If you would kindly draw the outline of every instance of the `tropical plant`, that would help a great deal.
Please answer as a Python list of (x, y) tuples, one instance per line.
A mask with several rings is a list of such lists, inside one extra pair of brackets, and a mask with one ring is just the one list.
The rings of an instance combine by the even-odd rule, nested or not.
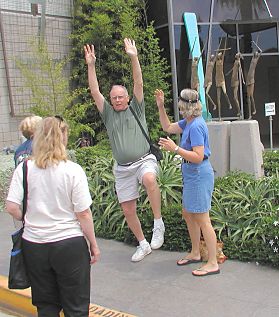
[(275, 151), (264, 151), (263, 155), (264, 167), (264, 172), (266, 176), (271, 176), (273, 175), (279, 177), (279, 151), (277, 150), (273, 150)]
[[(136, 43), (137, 47), (143, 75), (144, 87), (144, 95), (146, 107), (146, 116), (151, 138), (155, 140), (159, 137), (161, 130), (159, 123), (158, 113), (154, 97), (154, 92), (156, 88), (160, 88), (164, 90), (167, 103), (170, 92), (170, 86), (168, 82), (170, 75), (170, 69), (165, 59), (160, 56), (161, 51), (156, 33), (152, 24), (148, 25), (145, 16), (145, 0), (111, 0), (97, 1), (79, 0), (75, 2), (75, 14), (72, 38), (73, 40), (74, 61), (73, 65), (74, 77), (74, 85), (78, 87), (88, 87), (87, 70), (84, 60), (83, 53), (83, 46), (85, 43), (94, 44), (96, 56), (96, 70), (101, 90), (104, 96), (108, 97), (111, 86), (116, 83), (125, 85), (132, 95), (133, 90), (132, 83), (131, 64), (129, 58), (123, 48), (123, 38), (128, 37), (134, 39)], [(87, 117), (92, 121), (92, 127), (96, 133), (94, 140), (95, 142), (105, 135), (103, 133), (104, 128), (98, 112), (95, 107), (87, 111)], [(81, 101), (88, 102), (91, 98), (90, 94), (86, 93), (82, 95)]]
[[(119, 230), (121, 233), (125, 227), (125, 220), (115, 193), (114, 182), (114, 177), (112, 172), (114, 161), (111, 155), (100, 156), (99, 150), (94, 152), (93, 148), (83, 148), (76, 151), (76, 159), (78, 163), (82, 164), (88, 176), (89, 187), (93, 201), (92, 208), (92, 213), (94, 218), (96, 231), (107, 236), (117, 235)], [(158, 183), (161, 191), (163, 206), (168, 207), (174, 204), (180, 203), (182, 182), (181, 181), (180, 162), (172, 153), (163, 152), (164, 159), (160, 163), (159, 168)], [(144, 213), (150, 209), (148, 198), (142, 185), (140, 191), (140, 196), (138, 202), (138, 211)]]
[(103, 233), (105, 232), (117, 234), (117, 232), (123, 230), (125, 223), (125, 219), (115, 194), (114, 183), (114, 178), (112, 172), (114, 161), (112, 158), (103, 157), (99, 157), (94, 159), (90, 170), (87, 170), (89, 181), (89, 187), (93, 201), (92, 207), (91, 208), (94, 219), (96, 232)]
[[(257, 180), (251, 175), (241, 172), (231, 172), (226, 177), (216, 178), (212, 204), (211, 217), (219, 238), (224, 242), (224, 253), (231, 259), (239, 259), (245, 261), (253, 260), (263, 263), (269, 263), (275, 266), (279, 266), (278, 246), (279, 196), (279, 179), (275, 175)], [(137, 244), (136, 239), (126, 223), (114, 191), (114, 181), (112, 173), (113, 161), (107, 142), (105, 147), (97, 146), (86, 148), (80, 148), (76, 150), (76, 159), (85, 169), (89, 179), (90, 189), (93, 200), (92, 211), (96, 229), (96, 234), (101, 237), (112, 238), (132, 244)], [(185, 222), (181, 215), (181, 185), (180, 162), (173, 154), (163, 151), (164, 159), (160, 162), (158, 182), (162, 193), (162, 212), (166, 228), (164, 249), (180, 251), (189, 249), (191, 245)], [(146, 238), (150, 239), (152, 235), (153, 215), (145, 191), (141, 188), (137, 212)]]
[[(62, 115), (68, 123), (71, 131), (70, 138), (70, 143), (73, 143), (81, 134), (85, 132), (93, 136), (95, 131), (87, 124), (81, 123), (86, 111), (91, 105), (90, 103), (78, 103), (78, 97), (86, 91), (86, 88), (71, 89), (69, 85), (69, 79), (65, 73), (65, 67), (70, 64), (70, 59), (66, 58), (59, 60), (55, 60), (48, 51), (47, 45), (42, 41), (39, 45), (36, 40), (35, 40), (30, 43), (31, 49), (30, 57), (28, 60), (16, 59), (16, 64), (24, 78), (24, 85), (30, 92), (30, 101), (31, 105), (27, 110), (39, 116), (49, 116), (57, 114)], [(76, 106), (72, 106), (74, 102)]]
[(10, 167), (4, 170), (0, 170), (0, 211), (4, 209), (4, 206), (6, 198), (8, 193), (8, 189), (14, 169), (13, 167)]
[(164, 151), (163, 154), (164, 157), (159, 166), (158, 182), (161, 194), (162, 202), (165, 207), (171, 204), (176, 203), (180, 203), (182, 195), (182, 187), (181, 164), (181, 158), (179, 158), (173, 153)]
[(234, 241), (243, 241), (260, 235), (262, 217), (271, 216), (275, 213), (275, 206), (276, 193), (275, 189), (272, 185), (274, 181), (273, 178), (263, 178), (258, 180), (248, 177), (244, 179), (235, 178), (236, 174), (234, 172), (234, 178), (229, 177), (230, 181), (228, 182), (231, 184), (227, 187), (216, 187), (213, 195), (211, 217), (212, 221), (220, 239), (225, 236), (229, 237)]

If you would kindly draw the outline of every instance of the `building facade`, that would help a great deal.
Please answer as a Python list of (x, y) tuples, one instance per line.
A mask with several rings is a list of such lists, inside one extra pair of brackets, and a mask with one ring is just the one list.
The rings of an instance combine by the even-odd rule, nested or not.
[[(28, 59), (32, 57), (31, 41), (38, 40), (44, 38), (49, 52), (54, 59), (59, 61), (69, 54), (71, 47), (71, 43), (69, 38), (72, 28), (73, 0), (0, 0), (0, 150), (5, 147), (16, 146), (19, 144), (20, 136), (18, 126), (23, 117), (29, 114), (30, 100), (30, 91), (27, 90), (24, 84), (24, 79), (16, 64), (17, 60), (28, 63)], [(64, 71), (70, 72), (70, 67)]]
[[(233, 107), (229, 109), (227, 101), (223, 93), (221, 97), (221, 112), (222, 120), (247, 120), (249, 116), (246, 84), (240, 80), (238, 92), (239, 105), (241, 109), (240, 119), (237, 113), (237, 109), (233, 99), (233, 89), (231, 85), (231, 75), (236, 53), (242, 53), (241, 68), (246, 82), (248, 72), (253, 54), (260, 51), (261, 55), (255, 68), (254, 81), (254, 97), (256, 108), (256, 114), (252, 115), (252, 119), (258, 120), (262, 142), (266, 148), (270, 147), (270, 117), (266, 116), (265, 103), (275, 102), (276, 114), (272, 117), (273, 145), (279, 146), (279, 53), (278, 49), (279, 27), (279, 0), (273, 0), (153, 0), (148, 2), (148, 20), (153, 21), (159, 37), (164, 56), (170, 61), (172, 72), (173, 100), (177, 100), (179, 92), (186, 87), (190, 87), (192, 57), (187, 34), (183, 17), (185, 12), (196, 13), (199, 42), (201, 47), (203, 68), (205, 72), (210, 55), (216, 55), (217, 51), (226, 47), (223, 65), (223, 70), (228, 97)], [(214, 69), (213, 76), (213, 83), (210, 92), (213, 101), (217, 101), (217, 93)], [(218, 112), (210, 104), (209, 109), (212, 120), (219, 120)], [(178, 118), (177, 104), (174, 104), (174, 116)]]

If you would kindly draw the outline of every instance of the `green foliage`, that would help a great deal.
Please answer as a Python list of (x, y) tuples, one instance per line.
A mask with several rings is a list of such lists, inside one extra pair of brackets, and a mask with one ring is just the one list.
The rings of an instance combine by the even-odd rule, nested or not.
[(271, 176), (273, 175), (279, 177), (279, 151), (277, 150), (273, 150), (275, 151), (265, 151), (263, 155), (264, 165), (264, 171), (266, 176)]
[(182, 208), (181, 204), (172, 204), (162, 209), (162, 217), (163, 215), (166, 230), (165, 233), (165, 242), (162, 248), (166, 250), (177, 251), (189, 251), (191, 248), (191, 243), (189, 235), (185, 221), (182, 217)]
[[(224, 178), (222, 181), (216, 184), (212, 201), (211, 219), (218, 234), (219, 239), (221, 239), (225, 236), (233, 240), (234, 242), (239, 241), (242, 243), (247, 240), (257, 237), (260, 233), (261, 221), (264, 216), (273, 215), (275, 207), (276, 197), (276, 192), (273, 186), (274, 179), (265, 177), (258, 180), (256, 180), (248, 176), (243, 177), (243, 173), (232, 173)], [(225, 182), (230, 186), (224, 186)]]
[[(92, 147), (86, 147), (77, 149), (75, 155), (77, 163), (83, 166), (88, 177), (90, 190), (93, 200), (92, 211), (95, 221), (96, 232), (101, 236), (110, 237), (117, 235), (126, 241), (133, 241), (134, 238), (127, 229), (122, 211), (121, 210), (115, 193), (114, 184), (114, 179), (112, 171), (114, 162), (109, 147), (101, 149), (100, 145)], [(158, 183), (162, 193), (163, 205), (167, 208), (180, 202), (181, 198), (181, 178), (179, 166), (179, 161), (173, 159), (174, 155), (164, 152), (164, 159), (160, 164), (159, 168)], [(143, 187), (140, 188), (140, 196), (138, 202), (138, 211), (141, 218), (146, 219), (145, 223), (151, 224), (153, 218), (146, 193)], [(152, 233), (152, 227), (150, 227), (148, 232)]]
[(8, 189), (10, 182), (14, 169), (15, 168), (11, 167), (4, 170), (0, 170), (0, 211), (4, 209), (5, 201), (8, 193)]
[[(234, 241), (228, 237), (224, 237), (223, 241), (224, 245), (223, 250), (225, 255), (230, 259), (237, 259), (243, 261), (253, 261), (263, 263), (270, 263), (268, 259), (268, 250), (263, 240), (255, 238), (245, 241), (239, 245), (239, 241)], [(277, 265), (279, 268), (279, 258), (277, 261)]]
[[(63, 116), (69, 124), (71, 133), (70, 135), (69, 142), (72, 143), (84, 132), (94, 136), (94, 130), (87, 124), (81, 123), (85, 113), (92, 104), (86, 103), (79, 103), (78, 99), (86, 90), (85, 88), (71, 89), (69, 86), (69, 79), (65, 73), (65, 67), (69, 64), (70, 60), (67, 58), (61, 60), (57, 60), (52, 57), (48, 51), (47, 47), (44, 43), (38, 44), (35, 40), (30, 44), (32, 49), (28, 60), (17, 59), (16, 64), (23, 76), (25, 83), (25, 87), (29, 89), (31, 93), (30, 101), (32, 105), (28, 106), (28, 112), (32, 112), (43, 117), (58, 114)], [(72, 105), (75, 101), (75, 106)]]
[[(278, 195), (279, 189), (279, 177), (266, 177), (256, 180), (251, 175), (240, 172), (233, 172), (224, 177), (216, 179), (212, 205), (210, 215), (218, 237), (224, 242), (224, 253), (231, 259), (238, 259), (244, 261), (256, 261), (270, 264), (279, 268), (279, 244), (278, 240), (279, 234), (279, 199)], [(108, 144), (103, 150), (98, 146), (90, 148), (81, 148), (76, 151), (77, 160), (86, 170), (89, 180), (93, 201), (92, 210), (96, 228), (96, 234), (101, 237), (114, 239), (136, 245), (137, 241), (127, 225), (117, 200), (114, 190), (114, 181), (112, 171), (113, 162)], [(166, 227), (164, 249), (178, 251), (185, 251), (191, 249), (191, 243), (184, 219), (181, 214), (181, 180), (180, 163), (173, 154), (164, 151), (164, 159), (160, 163), (158, 181), (162, 195), (162, 214)], [(146, 239), (150, 240), (152, 235), (153, 217), (145, 191), (141, 187), (137, 211)]]
[(91, 147), (85, 147), (79, 148), (75, 150), (75, 154), (77, 163), (81, 165), (87, 171), (92, 171), (92, 167), (95, 163), (98, 158), (106, 157), (110, 159), (112, 158), (112, 153), (108, 143), (102, 142), (103, 143), (99, 143), (95, 146)]
[[(87, 67), (84, 62), (83, 51), (83, 44), (94, 44), (96, 57), (96, 70), (100, 88), (103, 94), (108, 97), (112, 84), (121, 84), (126, 86), (131, 95), (132, 94), (133, 84), (130, 60), (124, 50), (123, 39), (126, 37), (134, 39), (136, 43), (143, 74), (147, 121), (152, 139), (157, 140), (161, 130), (158, 117), (158, 112), (154, 97), (154, 92), (156, 88), (164, 89), (167, 99), (170, 93), (170, 87), (167, 81), (170, 77), (170, 71), (165, 59), (161, 58), (159, 45), (153, 25), (147, 25), (145, 17), (145, 1), (141, 0), (116, 0), (94, 1), (80, 0), (75, 2), (75, 17), (72, 37), (73, 41), (74, 63), (74, 85), (80, 87), (88, 87), (87, 74)], [(93, 123), (92, 126), (96, 134), (95, 139), (100, 139), (99, 134), (102, 136), (103, 126), (96, 108), (92, 108), (87, 114)], [(92, 98), (89, 94), (85, 92), (81, 99), (86, 102)]]
[(168, 152), (163, 152), (164, 159), (160, 162), (159, 167), (158, 182), (161, 194), (162, 202), (163, 206), (167, 206), (173, 203), (177, 203), (181, 201), (182, 185), (182, 180), (180, 168), (180, 160), (175, 158), (175, 154)]
[(265, 217), (263, 220), (262, 233), (265, 237), (264, 242), (264, 246), (267, 251), (267, 258), (266, 256), (267, 262), (271, 263), (276, 266), (279, 266), (279, 206), (276, 213), (271, 217)]

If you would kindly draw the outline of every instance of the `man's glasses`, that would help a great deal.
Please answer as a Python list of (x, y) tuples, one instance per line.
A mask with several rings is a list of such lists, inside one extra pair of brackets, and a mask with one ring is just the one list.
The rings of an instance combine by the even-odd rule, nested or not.
[(123, 95), (119, 95), (121, 96), (115, 96), (111, 97), (111, 100), (115, 101), (119, 100), (123, 100), (125, 96)]

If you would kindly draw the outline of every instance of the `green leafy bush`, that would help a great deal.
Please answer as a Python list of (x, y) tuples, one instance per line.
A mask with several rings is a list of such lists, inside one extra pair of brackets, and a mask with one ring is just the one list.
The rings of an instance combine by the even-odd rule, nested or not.
[(0, 211), (4, 209), (5, 202), (8, 192), (8, 190), (10, 182), (14, 169), (15, 168), (9, 168), (5, 170), (0, 170)]
[[(170, 67), (167, 63), (166, 59), (161, 57), (161, 51), (155, 29), (152, 24), (148, 24), (146, 18), (146, 4), (144, 0), (109, 0), (97, 1), (79, 0), (75, 2), (75, 10), (72, 36), (73, 42), (73, 53), (74, 57), (73, 68), (74, 77), (73, 82), (73, 87), (88, 87), (87, 68), (84, 62), (83, 51), (84, 44), (94, 44), (96, 55), (96, 70), (98, 77), (99, 85), (104, 96), (108, 97), (112, 84), (118, 83), (126, 86), (132, 97), (133, 83), (130, 60), (123, 48), (123, 39), (126, 37), (134, 39), (136, 43), (142, 70), (144, 87), (144, 96), (146, 107), (146, 117), (151, 137), (153, 140), (157, 140), (161, 132), (157, 107), (154, 98), (154, 92), (157, 87), (165, 91), (167, 105), (170, 94), (170, 88), (169, 79), (171, 78)], [(94, 142), (102, 137), (104, 127), (97, 110), (94, 106), (87, 109), (87, 117), (90, 118), (91, 126), (95, 133)], [(91, 102), (92, 98), (88, 92), (82, 95), (81, 101), (87, 103)]]
[(271, 176), (273, 175), (279, 177), (279, 151), (277, 150), (273, 150), (275, 151), (265, 151), (263, 155), (264, 167), (264, 172), (266, 176)]
[(264, 246), (267, 254), (266, 255), (267, 262), (271, 263), (276, 266), (279, 266), (279, 207), (278, 207), (275, 214), (271, 217), (265, 217), (263, 220), (262, 233), (264, 236)]
[[(240, 172), (233, 172), (224, 177), (216, 179), (212, 203), (211, 218), (217, 234), (218, 238), (224, 242), (224, 253), (231, 259), (237, 259), (245, 261), (257, 261), (279, 267), (279, 258), (277, 250), (279, 231), (277, 226), (279, 207), (279, 179), (275, 176), (261, 178), (256, 180), (253, 176)], [(93, 200), (92, 211), (95, 223), (96, 233), (99, 237), (114, 239), (136, 245), (137, 241), (127, 225), (114, 190), (114, 181), (112, 169), (114, 163), (108, 144), (104, 147), (81, 148), (76, 151), (77, 160), (86, 170), (89, 180), (89, 185)], [(164, 159), (160, 162), (158, 180), (162, 195), (162, 213), (166, 227), (164, 249), (176, 251), (188, 251), (191, 247), (191, 243), (184, 219), (181, 214), (182, 207), (181, 205), (182, 189), (180, 163), (172, 153), (164, 152)], [(153, 215), (145, 191), (141, 187), (137, 210), (147, 240), (151, 240), (153, 224)]]
[[(248, 176), (243, 177), (243, 173), (232, 173), (224, 178), (222, 181), (216, 182), (212, 203), (211, 218), (219, 238), (222, 239), (226, 236), (234, 241), (241, 241), (241, 243), (247, 240), (258, 236), (260, 232), (262, 218), (266, 216), (271, 216), (274, 214), (277, 193), (272, 185), (275, 179), (266, 177), (257, 180), (252, 177)], [(223, 186), (227, 182), (228, 186)]]

